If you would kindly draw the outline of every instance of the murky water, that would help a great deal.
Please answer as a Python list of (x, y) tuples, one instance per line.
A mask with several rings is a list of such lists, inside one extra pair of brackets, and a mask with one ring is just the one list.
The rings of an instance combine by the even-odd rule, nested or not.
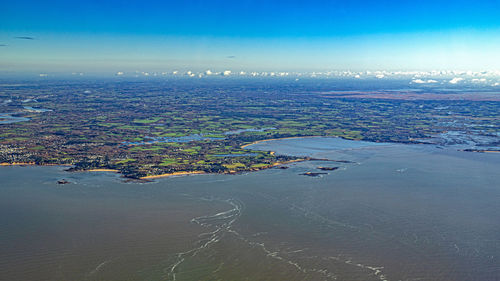
[[(425, 146), (411, 146), (354, 142), (328, 138), (275, 140), (258, 144), (251, 148), (298, 155), (309, 155), (334, 161), (312, 161), (292, 164), (288, 169), (274, 169), (238, 175), (203, 175), (163, 179), (149, 184), (123, 183), (117, 175), (93, 173), (68, 173), (53, 167), (4, 167), (0, 169), (0, 280), (335, 280), (500, 280), (500, 155), (456, 151)], [(317, 167), (340, 167), (317, 177), (300, 175), (307, 172), (323, 172)], [(72, 184), (57, 185), (56, 181), (64, 177)]]

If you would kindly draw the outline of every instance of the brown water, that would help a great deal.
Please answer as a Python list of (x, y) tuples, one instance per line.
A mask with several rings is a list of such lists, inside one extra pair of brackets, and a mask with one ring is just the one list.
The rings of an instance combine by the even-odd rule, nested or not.
[[(500, 280), (500, 159), (500, 155), (460, 152), (426, 146), (382, 145), (327, 138), (312, 138), (265, 142), (252, 147), (284, 153), (311, 156), (351, 162), (312, 161), (292, 164), (287, 170), (274, 169), (239, 175), (204, 175), (163, 179), (151, 184), (123, 183), (116, 175), (104, 173), (68, 173), (59, 168), (37, 167), (4, 167), (0, 169), (0, 280), (321, 280)], [(341, 167), (317, 178), (299, 175), (306, 172), (321, 172), (318, 166)], [(67, 178), (73, 184), (57, 185), (56, 180)]]

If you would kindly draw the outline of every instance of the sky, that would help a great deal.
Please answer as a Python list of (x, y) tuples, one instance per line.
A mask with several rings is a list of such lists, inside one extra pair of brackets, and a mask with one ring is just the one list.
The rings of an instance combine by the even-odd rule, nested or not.
[(500, 70), (500, 0), (480, 1), (446, 0), (380, 1), (321, 1), (317, 0), (301, 1), (244, 0), (238, 1), (211, 0), (169, 1), (35, 1), (0, 1), (0, 71), (7, 72), (37, 71), (44, 72), (105, 72), (126, 71), (217, 70), (272, 71), (377, 70)]

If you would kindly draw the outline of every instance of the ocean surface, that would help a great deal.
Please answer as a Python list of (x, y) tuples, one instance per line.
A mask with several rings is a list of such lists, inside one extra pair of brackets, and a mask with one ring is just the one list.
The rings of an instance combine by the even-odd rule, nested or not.
[[(150, 183), (125, 183), (118, 175), (110, 173), (69, 173), (58, 167), (0, 167), (0, 280), (377, 280), (500, 280), (500, 154), (464, 152), (427, 145), (401, 145), (349, 141), (335, 138), (305, 138), (262, 142), (249, 148), (324, 159), (290, 164), (288, 169), (277, 168), (236, 175), (202, 175), (166, 178)], [(332, 171), (319, 171), (318, 167), (339, 168)], [(57, 180), (66, 179), (70, 184), (58, 185)], [(327, 173), (314, 176), (302, 175), (308, 173)]]

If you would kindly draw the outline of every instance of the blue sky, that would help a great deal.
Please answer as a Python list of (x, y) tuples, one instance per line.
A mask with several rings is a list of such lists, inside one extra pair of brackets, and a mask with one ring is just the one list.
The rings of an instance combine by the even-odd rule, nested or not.
[(114, 71), (191, 69), (195, 70), (218, 69), (287, 71), (348, 69), (353, 70), (391, 69), (406, 70), (450, 69), (479, 70), (500, 69), (500, 1), (257, 1), (196, 1), (19, 1), (0, 2), (0, 71)]

